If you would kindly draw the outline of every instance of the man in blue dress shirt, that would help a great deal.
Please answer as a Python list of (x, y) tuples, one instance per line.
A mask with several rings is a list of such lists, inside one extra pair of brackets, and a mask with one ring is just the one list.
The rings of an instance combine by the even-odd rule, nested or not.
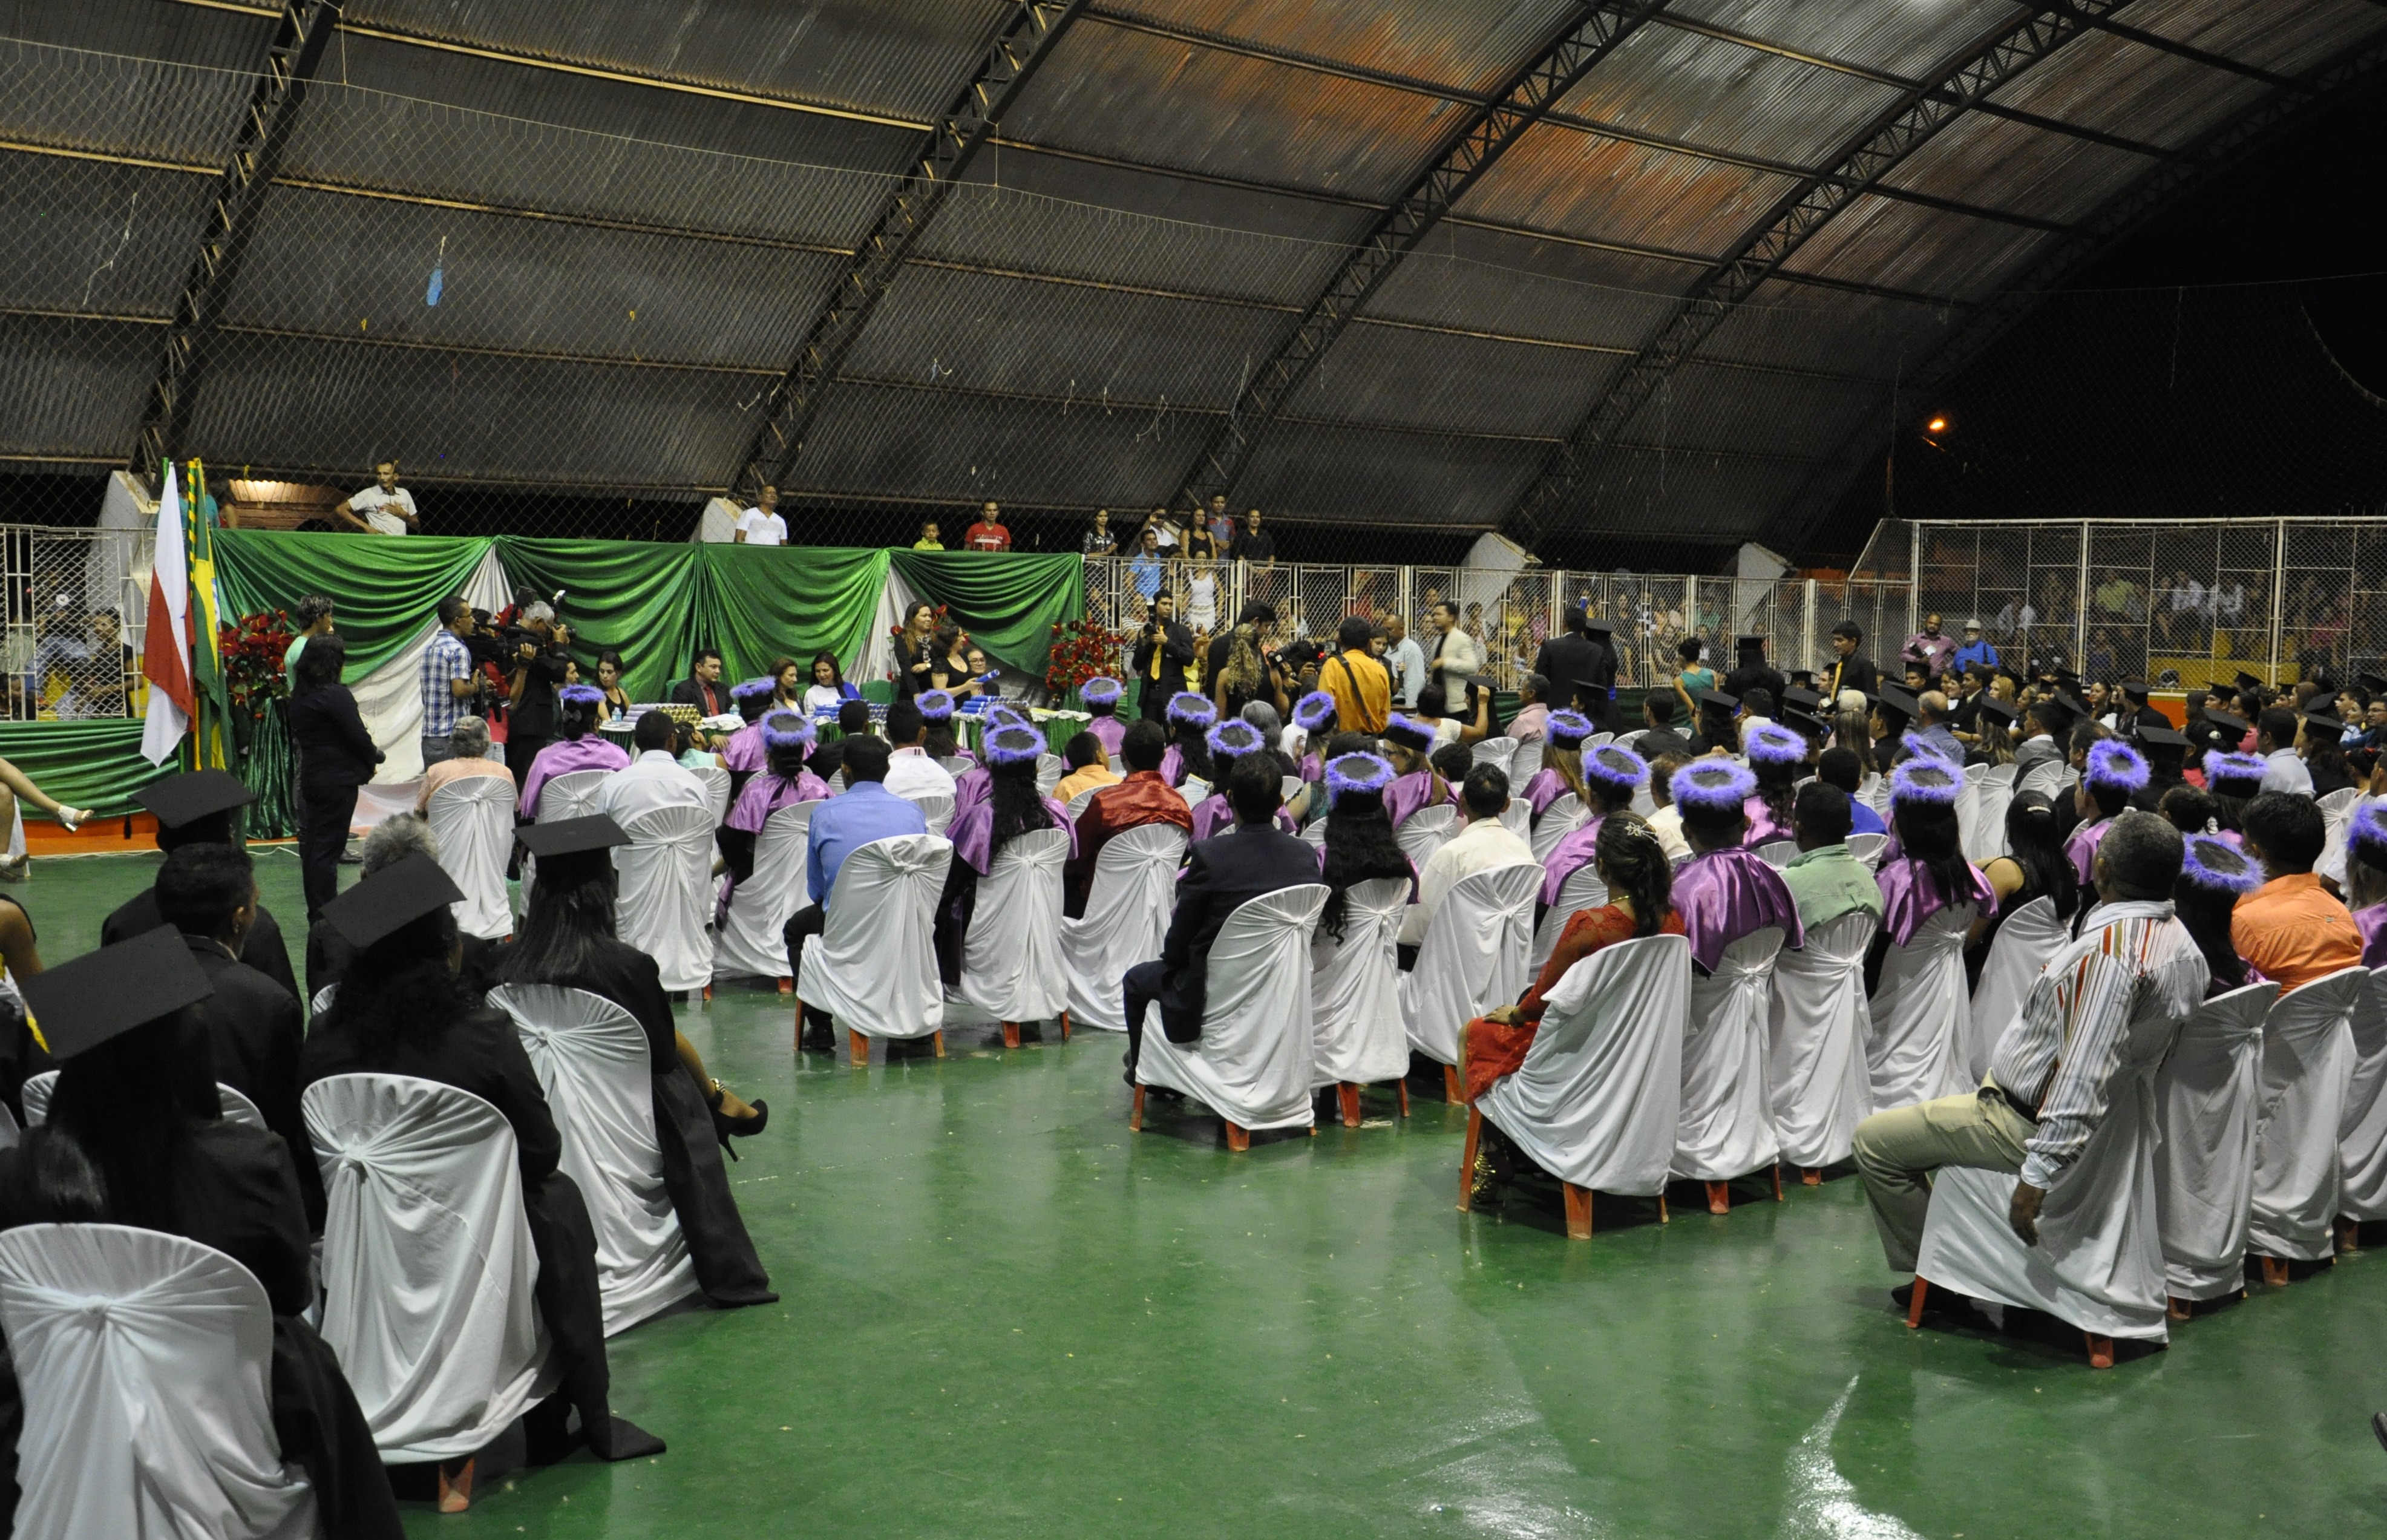
[[(797, 911), (783, 928), (791, 978), (799, 976), (802, 945), (824, 929), (827, 905), (834, 896), (837, 877), (846, 858), (862, 846), (883, 839), (928, 833), (925, 817), (917, 804), (888, 792), (883, 786), (890, 757), (888, 743), (875, 737), (860, 736), (844, 739), (840, 764), (848, 790), (817, 805), (809, 827), (807, 871), (815, 902)], [(802, 1046), (808, 1050), (835, 1052), (829, 1015), (807, 1005)]]

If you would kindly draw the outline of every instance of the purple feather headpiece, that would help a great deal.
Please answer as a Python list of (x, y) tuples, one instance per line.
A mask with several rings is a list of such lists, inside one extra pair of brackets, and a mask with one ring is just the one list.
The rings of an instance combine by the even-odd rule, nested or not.
[(1598, 782), (1613, 796), (1628, 796), (1648, 779), (1650, 773), (1648, 764), (1629, 747), (1610, 743), (1584, 755), (1580, 770), (1585, 780)]
[(776, 690), (777, 687), (775, 680), (765, 677), (755, 677), (741, 682), (730, 688), (729, 694), (732, 702), (741, 705), (753, 701), (766, 698)]
[(762, 718), (761, 735), (766, 752), (779, 752), (810, 745), (815, 738), (815, 730), (810, 719), (789, 712), (777, 710)]
[(2242, 895), (2261, 888), (2264, 879), (2261, 868), (2238, 847), (2217, 838), (2191, 834), (2183, 843), (2182, 876), (2200, 889)]
[(1167, 706), (1167, 718), (1170, 723), (1207, 729), (1217, 719), (1217, 709), (1207, 698), (1190, 691), (1181, 691), (1172, 696)]
[(1387, 761), (1373, 753), (1355, 752), (1339, 756), (1328, 762), (1324, 767), (1325, 784), (1331, 795), (1338, 797), (1347, 792), (1380, 794), (1396, 779), (1396, 771)]
[(558, 693), (559, 701), (563, 707), (587, 710), (600, 707), (605, 699), (603, 691), (596, 687), (585, 684), (575, 684), (563, 687)]
[(1049, 748), (1042, 736), (1030, 727), (1016, 726), (1004, 726), (985, 734), (981, 741), (981, 753), (991, 768), (1022, 764), (1034, 765)]
[(2347, 828), (2348, 848), (2369, 865), (2387, 868), (2387, 802), (2365, 802), (2356, 808)]
[(1336, 702), (1333, 695), (1320, 689), (1305, 695), (1296, 704), (1294, 711), (1294, 723), (1306, 732), (1316, 733), (1336, 716)]
[(1944, 764), (1958, 763), (1949, 752), (1946, 744), (1926, 738), (1918, 733), (1910, 731), (1901, 735), (1900, 747), (1909, 757), (1924, 757)]
[(1547, 739), (1552, 748), (1575, 748), (1598, 730), (1586, 717), (1573, 711), (1562, 710), (1548, 713), (1546, 725)]
[(1212, 755), (1234, 759), (1265, 747), (1265, 738), (1257, 727), (1239, 718), (1230, 718), (1217, 724), (1208, 730), (1206, 741)]
[(1670, 796), (1679, 808), (1738, 811), (1758, 788), (1754, 775), (1746, 768), (1726, 760), (1710, 758), (1701, 760), (1676, 772), (1669, 782)]
[(2261, 757), (2248, 754), (2206, 754), (2204, 764), (2208, 790), (2223, 795), (2251, 796), (2258, 792), (2267, 764)]
[(1100, 676), (1085, 680), (1080, 688), (1080, 698), (1089, 707), (1101, 706), (1115, 706), (1124, 694), (1124, 686), (1119, 680), (1106, 676)]
[(1770, 723), (1762, 723), (1751, 727), (1745, 742), (1745, 751), (1750, 763), (1773, 765), (1799, 764), (1806, 759), (1807, 742), (1803, 736), (1788, 728)]
[(2119, 739), (2104, 739), (2094, 743), (2087, 752), (2083, 779), (2090, 786), (2117, 789), (2127, 793), (2136, 792), (2147, 785), (2151, 776), (2150, 766), (2137, 751)]
[(1891, 772), (1891, 801), (1894, 806), (1902, 802), (1951, 808), (1959, 799), (1964, 786), (1964, 776), (1944, 761), (1934, 756), (1909, 760)]
[(1433, 727), (1395, 712), (1391, 716), (1383, 736), (1387, 740), (1419, 751), (1431, 751), (1435, 741), (1436, 734)]
[(997, 703), (989, 706), (981, 715), (981, 725), (987, 727), (1007, 725), (1033, 727), (1033, 719), (1018, 708), (1010, 704)]
[(937, 723), (949, 721), (954, 713), (955, 704), (953, 696), (945, 690), (932, 689), (919, 693), (914, 700), (925, 722)]

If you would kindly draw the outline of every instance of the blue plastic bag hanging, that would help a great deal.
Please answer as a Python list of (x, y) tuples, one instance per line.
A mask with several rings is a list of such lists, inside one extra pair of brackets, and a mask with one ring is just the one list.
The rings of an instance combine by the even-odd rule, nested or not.
[(445, 236), (440, 243), (439, 253), (426, 287), (425, 303), (427, 307), (436, 308), (440, 302), (444, 285), (444, 262)]

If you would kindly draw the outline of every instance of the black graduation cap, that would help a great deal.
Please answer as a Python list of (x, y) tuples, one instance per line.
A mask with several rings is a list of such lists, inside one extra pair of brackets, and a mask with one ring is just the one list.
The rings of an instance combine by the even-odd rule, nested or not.
[(2323, 711), (2310, 711), (2299, 713), (2304, 721), (2329, 731), (2342, 733), (2346, 724), (2332, 712)]
[(2020, 713), (2015, 707), (1998, 698), (1985, 695), (1980, 698), (1980, 711), (2006, 724), (2011, 724), (2019, 718)]
[(2087, 702), (2077, 695), (2059, 691), (2056, 698), (2065, 709), (2077, 716), (2086, 717), (2091, 715), (2091, 711)]
[(1580, 700), (1605, 702), (1608, 698), (1608, 687), (1597, 681), (1578, 678), (1572, 682), (1572, 688)]
[(1907, 717), (1914, 716), (1919, 712), (1919, 702), (1914, 695), (1901, 686), (1885, 683), (1879, 687), (1876, 703), (1878, 708)]
[(255, 793), (226, 770), (209, 769), (165, 776), (133, 793), (133, 800), (167, 828), (178, 828), (208, 816), (225, 814), (255, 802)]
[(1794, 707), (1813, 711), (1821, 709), (1825, 703), (1822, 696), (1812, 689), (1791, 686), (1783, 691), (1783, 701), (1786, 707)]
[(1711, 688), (1701, 692), (1699, 697), (1699, 704), (1702, 706), (1712, 706), (1728, 713), (1738, 709), (1741, 704), (1740, 698), (1718, 688)]
[(1614, 622), (1598, 617), (1587, 617), (1585, 623), (1584, 629), (1586, 635), (1604, 638), (1611, 635), (1614, 629)]
[(1827, 736), (1831, 730), (1824, 721), (1808, 711), (1795, 707), (1787, 707), (1780, 712), (1780, 722), (1812, 739), (1820, 739)]
[(1736, 651), (1762, 650), (1765, 643), (1765, 638), (1761, 635), (1741, 635), (1735, 637)]
[(2141, 681), (2125, 681), (2119, 688), (2127, 697), (2144, 703), (2150, 693), (2149, 686)]
[(349, 942), (360, 949), (368, 948), (409, 924), (464, 898), (462, 891), (431, 856), (418, 852), (383, 868), (322, 906), (322, 915)]
[(2355, 686), (2374, 697), (2387, 693), (2387, 679), (2371, 673), (2360, 673), (2355, 675)]
[(2251, 726), (2244, 719), (2228, 712), (2207, 709), (2204, 720), (2227, 733), (2242, 738)]
[(1787, 677), (1792, 685), (1812, 689), (1818, 676), (1816, 671), (1803, 668), (1788, 671)]
[(2262, 680), (2247, 672), (2240, 671), (2234, 676), (2237, 692), (2258, 691), (2262, 687)]
[(598, 814), (521, 827), (516, 832), (519, 839), (532, 854), (544, 860), (582, 852), (602, 851), (631, 843), (630, 838), (611, 816)]
[(53, 1058), (68, 1059), (213, 994), (212, 989), (181, 935), (169, 925), (18, 980), (32, 1020)]
[(2189, 741), (2185, 735), (2176, 729), (2166, 727), (2143, 726), (2136, 734), (2136, 740), (2141, 748), (2183, 752), (2189, 746)]

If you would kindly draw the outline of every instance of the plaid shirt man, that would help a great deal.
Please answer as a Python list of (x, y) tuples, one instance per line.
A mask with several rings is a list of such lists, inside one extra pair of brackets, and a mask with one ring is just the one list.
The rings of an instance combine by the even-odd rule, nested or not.
[(444, 628), (436, 632), (423, 655), (420, 676), (423, 713), (420, 734), (426, 738), (448, 738), (465, 705), (452, 691), (452, 681), (471, 677), (473, 667), (470, 655), (462, 641)]

